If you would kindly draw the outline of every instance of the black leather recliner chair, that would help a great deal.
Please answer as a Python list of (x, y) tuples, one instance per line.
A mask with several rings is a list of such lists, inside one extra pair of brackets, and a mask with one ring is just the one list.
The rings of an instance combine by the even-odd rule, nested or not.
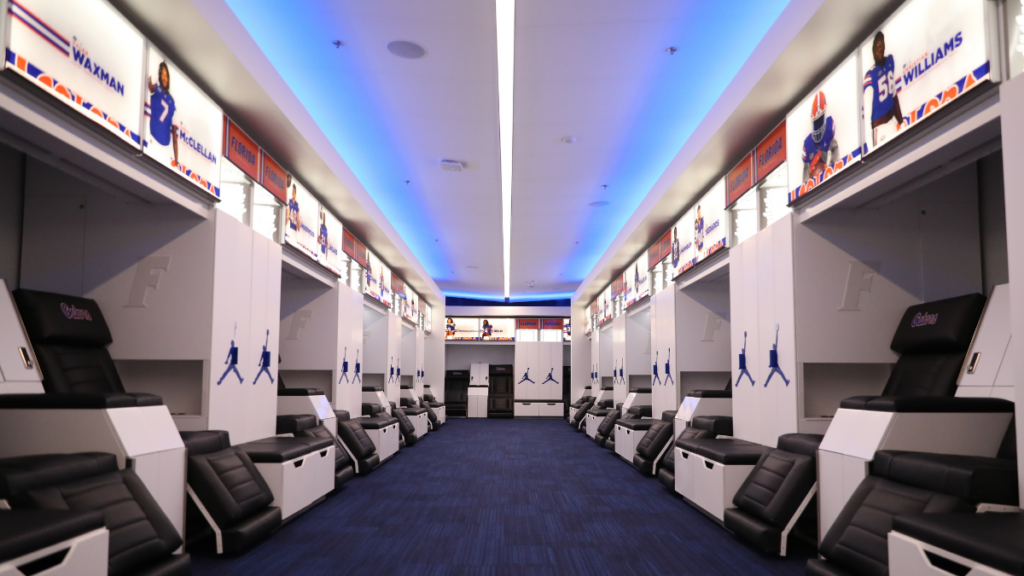
[(588, 413), (594, 406), (594, 401), (588, 401), (581, 405), (576, 411), (573, 418), (572, 425), (577, 431), (583, 430), (583, 423), (585, 418)]
[(860, 396), (844, 399), (840, 404), (840, 408), (892, 412), (1013, 412), (1013, 403), (995, 398), (955, 398), (959, 375), (984, 309), (986, 298), (980, 294), (970, 294), (953, 298), (911, 306), (906, 310), (897, 327), (890, 348), (900, 355), (880, 396)]
[(183, 544), (178, 532), (133, 470), (119, 470), (115, 455), (102, 453), (80, 453), (25, 456), (0, 459), (0, 499), (6, 499), (14, 509), (35, 509), (101, 513), (109, 533), (108, 572), (110, 576), (140, 575), (185, 576), (191, 574), (190, 554), (173, 554)]
[(817, 484), (816, 453), (823, 436), (807, 434), (786, 434), (779, 437), (776, 448), (765, 452), (735, 495), (733, 502), (736, 507), (724, 510), (724, 521), (725, 527), (764, 552), (786, 556), (786, 540), (799, 517), (806, 509), (817, 510), (811, 504)]
[(186, 520), (190, 548), (199, 545), (212, 531), (217, 553), (240, 554), (264, 539), (281, 525), (282, 519), (280, 508), (270, 506), (275, 497), (248, 454), (241, 447), (231, 447), (228, 431), (180, 432), (188, 453), (188, 485), (195, 510), (189, 509)]
[(655, 420), (637, 445), (636, 452), (633, 458), (633, 464), (642, 474), (653, 476), (656, 472), (657, 466), (664, 454), (672, 439), (673, 425), (671, 421)]
[(126, 393), (107, 348), (113, 340), (98, 304), (92, 299), (22, 289), (12, 292), (29, 338), (32, 343), (43, 377), (44, 394), (18, 394), (0, 395), (0, 408), (114, 408), (161, 405), (163, 399), (150, 393)]
[(400, 408), (392, 402), (391, 405), (392, 409), (392, 413), (398, 421), (399, 425), (398, 429), (400, 433), (402, 443), (406, 446), (412, 447), (419, 439), (412, 422), (408, 417), (404, 408)]
[(980, 502), (1014, 506), (1018, 505), (1018, 492), (1016, 462), (1011, 460), (892, 451), (878, 451), (874, 456), (870, 474), (856, 489), (818, 547), (823, 559), (808, 560), (807, 574), (814, 576), (889, 576), (887, 535), (903, 514), (918, 519), (931, 514), (972, 514)]
[(340, 439), (354, 461), (356, 475), (367, 475), (380, 464), (380, 458), (372, 441), (365, 431), (360, 423), (361, 418), (338, 422), (338, 431)]
[(614, 435), (615, 424), (619, 419), (621, 414), (620, 410), (616, 408), (607, 412), (604, 418), (599, 425), (594, 439), (600, 446), (605, 447), (607, 441)]

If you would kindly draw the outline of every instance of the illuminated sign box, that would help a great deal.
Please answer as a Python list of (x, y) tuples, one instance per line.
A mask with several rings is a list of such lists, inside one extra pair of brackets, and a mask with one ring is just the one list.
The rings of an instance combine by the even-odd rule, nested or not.
[(649, 275), (648, 256), (645, 252), (634, 262), (632, 266), (628, 267), (625, 273), (626, 283), (626, 305), (630, 306), (650, 295), (650, 283), (648, 280)]
[(866, 154), (881, 146), (991, 77), (985, 26), (985, 0), (912, 0), (902, 7), (862, 44), (860, 52), (863, 73), (864, 149)]
[(726, 178), (726, 196), (725, 200), (727, 205), (731, 205), (750, 189), (754, 183), (754, 153), (752, 152), (744, 157), (728, 174)]
[(860, 102), (858, 96), (858, 76), (855, 56), (850, 56), (818, 87), (813, 91), (791, 111), (786, 120), (788, 157), (792, 159), (787, 166), (789, 187), (793, 187), (788, 196), (790, 204), (861, 159), (861, 140), (857, 127), (860, 120)]
[(446, 321), (446, 326), (445, 339), (453, 341), (476, 341), (481, 339), (480, 330), (480, 318), (475, 318), (449, 317)]
[(103, 0), (77, 0), (73, 2), (57, 2), (50, 0), (10, 0), (8, 4), (6, 68), (11, 69), (48, 93), (116, 135), (123, 141), (136, 148), (141, 147), (140, 124), (143, 98), (140, 74), (143, 69), (145, 39), (114, 9)]
[(672, 278), (674, 279), (692, 267), (696, 262), (693, 256), (693, 221), (690, 210), (667, 232), (671, 238), (670, 262), (672, 267)]
[(318, 245), (319, 251), (318, 262), (336, 275), (342, 276), (342, 254), (340, 247), (343, 236), (343, 228), (339, 220), (320, 205), (321, 224), (318, 230)]
[[(238, 167), (255, 181), (260, 182), (260, 150), (256, 143), (225, 115), (224, 120), (224, 156)], [(287, 203), (287, 199), (282, 200)]]
[(324, 221), (324, 210), (314, 197), (296, 180), (289, 176), (288, 181), (287, 216), (285, 231), (285, 243), (294, 247), (314, 260), (318, 260), (319, 248), (319, 232), (321, 225)]
[(156, 50), (150, 47), (148, 56), (146, 85), (144, 150), (146, 155), (172, 170), (214, 196), (220, 197), (220, 155), (223, 135), (221, 110), (178, 69)]
[(755, 181), (760, 181), (785, 162), (787, 157), (787, 144), (786, 120), (774, 129), (754, 150), (755, 174)]
[(275, 161), (264, 150), (260, 149), (261, 167), (261, 175), (260, 184), (277, 197), (282, 202), (287, 203), (287, 187), (288, 175), (286, 171)]

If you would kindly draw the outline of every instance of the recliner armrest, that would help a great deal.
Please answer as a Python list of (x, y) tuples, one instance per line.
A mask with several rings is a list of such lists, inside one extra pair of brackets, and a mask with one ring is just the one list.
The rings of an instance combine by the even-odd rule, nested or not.
[(691, 391), (686, 394), (687, 397), (702, 398), (732, 398), (732, 391), (731, 388), (727, 390), (695, 390)]
[(280, 397), (303, 396), (311, 396), (324, 395), (324, 391), (314, 388), (278, 388), (277, 395)]
[(315, 427), (319, 424), (317, 416), (312, 414), (294, 414), (292, 415), (278, 415), (276, 418), (276, 434), (292, 434)]
[(656, 423), (662, 423), (662, 420), (646, 419), (620, 419), (615, 423), (627, 429), (637, 431), (644, 431), (648, 430)]
[(14, 394), (0, 395), (0, 409), (106, 409), (145, 406), (162, 405), (162, 399), (158, 396), (150, 394), (106, 393), (46, 393), (44, 394)]
[(993, 398), (930, 396), (859, 396), (845, 399), (841, 402), (840, 408), (887, 412), (922, 413), (1012, 413), (1014, 409), (1014, 403), (1003, 399)]

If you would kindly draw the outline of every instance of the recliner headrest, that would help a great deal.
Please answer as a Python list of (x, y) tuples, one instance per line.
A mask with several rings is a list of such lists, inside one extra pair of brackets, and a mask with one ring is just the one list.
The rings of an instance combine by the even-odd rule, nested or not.
[(19, 289), (12, 292), (30, 340), (35, 345), (64, 345), (98, 347), (104, 347), (112, 343), (112, 337), (98, 304), (91, 299), (46, 292)]
[(986, 299), (982, 294), (969, 294), (963, 296), (912, 306), (906, 310), (895, 332), (890, 348), (899, 354), (916, 353), (965, 353), (969, 347), (983, 311)]
[(210, 430), (206, 431), (183, 431), (179, 432), (183, 442), (190, 456), (203, 455), (219, 451), (230, 447), (229, 432), (221, 430)]
[(291, 415), (278, 415), (276, 418), (276, 434), (294, 434), (300, 431), (312, 428), (319, 424), (319, 420), (317, 416), (312, 414), (293, 414)]
[(694, 417), (691, 422), (690, 426), (694, 428), (709, 431), (717, 435), (728, 436), (733, 436), (733, 418), (728, 416), (706, 415)]
[(613, 403), (613, 400), (603, 400), (597, 403), (597, 404), (599, 408), (611, 408)]
[(824, 436), (817, 434), (811, 434), (792, 433), (781, 435), (778, 439), (777, 448), (784, 451), (807, 456), (816, 459), (817, 450)]

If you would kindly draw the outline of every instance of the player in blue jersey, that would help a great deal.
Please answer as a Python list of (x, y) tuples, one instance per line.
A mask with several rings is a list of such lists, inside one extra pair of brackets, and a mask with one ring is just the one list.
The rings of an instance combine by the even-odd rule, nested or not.
[(671, 255), (673, 268), (677, 268), (679, 264), (679, 260), (681, 255), (679, 238), (678, 237), (678, 228), (676, 225), (672, 230), (672, 234)]
[(322, 256), (326, 259), (327, 253), (327, 245), (328, 237), (326, 223), (326, 217), (324, 207), (320, 205), (319, 210), (319, 218), (320, 224), (318, 238), (319, 249)]
[(704, 219), (703, 219), (700, 205), (698, 205), (696, 211), (696, 215), (694, 223), (694, 241), (698, 253), (703, 250), (704, 234), (705, 236), (704, 227)]
[(148, 89), (150, 93), (150, 123), (149, 128), (151, 139), (149, 144), (152, 148), (150, 152), (176, 169), (178, 163), (178, 138), (177, 127), (174, 123), (174, 116), (176, 109), (174, 98), (170, 93), (170, 86), (169, 69), (166, 63), (161, 62), (158, 67), (158, 76), (155, 84), (152, 77), (148, 78)]
[(832, 117), (826, 113), (827, 105), (824, 92), (819, 91), (812, 100), (811, 116), (812, 122), (812, 132), (804, 139), (802, 155), (804, 182), (816, 177), (829, 166), (837, 162), (840, 157), (838, 143), (836, 139), (836, 125)]
[(299, 226), (299, 205), (297, 199), (297, 188), (293, 182), (290, 174), (288, 174), (286, 188), (291, 188), (291, 197), (288, 203), (288, 223), (290, 230), (297, 233)]
[(447, 318), (446, 327), (446, 338), (454, 338), (456, 330), (455, 324), (452, 318)]
[(483, 322), (481, 330), (482, 339), (490, 339), (492, 335), (493, 327), (486, 319)]
[[(902, 127), (903, 119), (898, 94), (902, 89), (901, 76), (896, 73), (893, 55), (885, 55), (885, 44), (883, 32), (879, 31), (874, 38), (872, 46), (872, 53), (874, 64), (865, 74), (863, 87), (865, 94), (865, 103), (871, 102), (871, 122), (873, 146), (877, 146), (892, 136)], [(872, 93), (869, 98), (867, 93), (870, 89)]]

